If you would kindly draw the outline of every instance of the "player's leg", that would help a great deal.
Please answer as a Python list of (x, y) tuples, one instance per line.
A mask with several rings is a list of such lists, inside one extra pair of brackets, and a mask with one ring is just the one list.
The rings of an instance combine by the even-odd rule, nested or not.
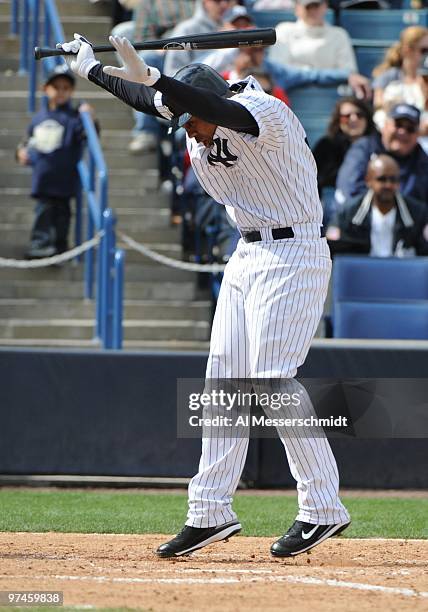
[[(251, 252), (254, 263), (249, 262), (247, 269), (259, 271), (253, 279), (250, 272), (247, 282), (250, 289), (247, 295), (246, 309), (251, 361), (251, 374), (255, 379), (274, 378), (281, 380), (286, 387), (290, 385), (298, 367), (304, 362), (321, 316), (327, 290), (331, 264), (325, 240), (314, 240), (305, 244), (287, 241), (270, 244), (269, 249), (263, 248), (263, 264), (255, 251)], [(297, 483), (299, 510), (296, 521), (304, 524), (333, 526), (333, 530), (349, 522), (349, 516), (338, 496), (339, 480), (336, 462), (328, 441), (321, 430), (314, 437), (307, 430), (280, 428), (279, 433), (286, 452), (291, 472)], [(300, 405), (288, 407), (288, 416), (297, 418), (313, 414), (313, 409), (308, 395), (302, 387)], [(329, 537), (320, 529), (312, 534), (314, 541), (320, 534)]]
[[(245, 462), (248, 446), (249, 427), (219, 427), (210, 427), (202, 437), (202, 451), (198, 472), (189, 484), (189, 510), (185, 527), (175, 538), (158, 549), (159, 556), (178, 556), (231, 536), (240, 531), (241, 526), (232, 508), (232, 497), (237, 487)], [(234, 253), (227, 267), (221, 287), (212, 329), (210, 352), (207, 368), (207, 387), (225, 384), (232, 389), (235, 379), (246, 379), (249, 374), (248, 344), (245, 323), (243, 300), (239, 284), (238, 252)], [(206, 413), (212, 413), (211, 406)]]

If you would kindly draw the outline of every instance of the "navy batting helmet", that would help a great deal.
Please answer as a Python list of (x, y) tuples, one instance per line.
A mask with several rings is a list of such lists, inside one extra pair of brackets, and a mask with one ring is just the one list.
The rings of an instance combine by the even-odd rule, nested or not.
[[(223, 97), (230, 93), (229, 85), (225, 79), (210, 66), (198, 63), (190, 64), (181, 68), (174, 74), (173, 78), (179, 81), (193, 86), (207, 89)], [(184, 113), (179, 116), (172, 119), (171, 126), (173, 130), (183, 126), (192, 116), (188, 113)]]

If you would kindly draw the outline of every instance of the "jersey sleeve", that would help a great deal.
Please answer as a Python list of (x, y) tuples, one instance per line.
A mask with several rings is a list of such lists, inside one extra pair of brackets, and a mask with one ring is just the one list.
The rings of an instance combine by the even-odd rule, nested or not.
[(233, 97), (233, 101), (242, 104), (254, 118), (257, 123), (259, 130), (259, 134), (258, 139), (275, 148), (280, 148), (286, 141), (288, 134), (288, 126), (289, 120), (287, 108), (284, 102), (262, 92), (252, 92), (248, 94), (244, 92)]

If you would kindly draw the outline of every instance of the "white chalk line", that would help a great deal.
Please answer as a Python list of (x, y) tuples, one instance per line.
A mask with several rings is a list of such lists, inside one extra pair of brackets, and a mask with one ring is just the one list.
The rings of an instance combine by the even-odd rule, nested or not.
[[(384, 594), (397, 595), (412, 597), (428, 598), (428, 592), (420, 591), (411, 588), (391, 587), (361, 583), (356, 583), (342, 580), (318, 578), (309, 576), (282, 575), (268, 574), (269, 570), (227, 570), (205, 569), (204, 572), (213, 573), (220, 573), (241, 574), (241, 577), (185, 578), (143, 578), (135, 577), (131, 578), (119, 577), (97, 576), (60, 575), (42, 576), (33, 576), (18, 575), (0, 577), (6, 579), (25, 579), (40, 580), (48, 578), (57, 580), (108, 583), (133, 584), (182, 584), (189, 585), (196, 584), (200, 585), (217, 584), (274, 583), (289, 583), (322, 586), (328, 586), (336, 588), (346, 588), (355, 590), (376, 592)], [(190, 570), (198, 572), (203, 570)], [(182, 573), (187, 572), (183, 568)]]

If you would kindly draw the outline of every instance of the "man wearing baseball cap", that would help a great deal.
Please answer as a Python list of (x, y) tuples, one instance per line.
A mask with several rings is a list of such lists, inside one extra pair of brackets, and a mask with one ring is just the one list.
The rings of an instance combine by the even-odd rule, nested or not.
[(372, 155), (387, 154), (394, 158), (398, 164), (400, 171), (400, 190), (403, 195), (412, 197), (428, 204), (428, 157), (418, 142), (419, 133), (420, 111), (414, 106), (401, 102), (390, 109), (381, 132), (360, 138), (351, 146), (346, 155), (338, 174), (336, 186), (336, 201), (340, 210), (345, 200), (363, 193), (366, 189), (365, 180), (368, 164)]

